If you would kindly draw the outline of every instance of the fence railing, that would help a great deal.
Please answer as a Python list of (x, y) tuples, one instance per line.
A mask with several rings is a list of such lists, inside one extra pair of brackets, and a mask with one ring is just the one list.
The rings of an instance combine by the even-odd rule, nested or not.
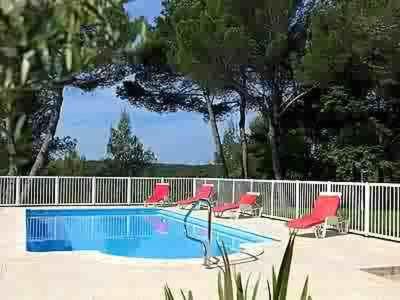
[(141, 205), (151, 193), (156, 182), (168, 182), (170, 186), (170, 201), (172, 202), (192, 196), (200, 185), (207, 183), (214, 184), (216, 202), (221, 203), (238, 201), (241, 194), (251, 191), (260, 193), (259, 201), (263, 209), (263, 216), (284, 220), (295, 218), (307, 213), (312, 209), (314, 201), (319, 193), (323, 191), (342, 192), (341, 212), (350, 220), (349, 228), (351, 232), (400, 241), (400, 184), (368, 183), (335, 182), (270, 180), (199, 178), (103, 177), (0, 177), (0, 206), (56, 206), (79, 205)]

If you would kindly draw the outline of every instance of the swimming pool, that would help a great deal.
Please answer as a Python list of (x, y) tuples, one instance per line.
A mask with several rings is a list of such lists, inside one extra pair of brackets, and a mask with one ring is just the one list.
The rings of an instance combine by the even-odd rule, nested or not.
[[(175, 259), (184, 258), (199, 258), (204, 255), (201, 243), (187, 237), (184, 227), (184, 215), (160, 209), (150, 208), (134, 208), (132, 209), (98, 209), (26, 210), (26, 250), (32, 252), (69, 251), (96, 250), (110, 255), (130, 257)], [(249, 243), (269, 243), (271, 239), (248, 232), (213, 223), (212, 228), (212, 238), (211, 255), (216, 256), (221, 255), (218, 245), (223, 242), (229, 254), (240, 252), (241, 245)], [(203, 241), (207, 241), (207, 225), (205, 221), (190, 217), (187, 223), (187, 231), (190, 237)]]

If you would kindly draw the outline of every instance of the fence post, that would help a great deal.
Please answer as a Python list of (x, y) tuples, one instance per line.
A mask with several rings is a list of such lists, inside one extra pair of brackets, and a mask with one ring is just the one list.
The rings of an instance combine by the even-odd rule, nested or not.
[(130, 205), (131, 203), (131, 187), (132, 185), (131, 186), (132, 181), (131, 183), (131, 178), (129, 177), (126, 179), (128, 180), (127, 187), (127, 205)]
[(96, 201), (96, 177), (92, 177), (92, 196), (91, 194), (92, 198), (92, 204), (95, 205)]
[(232, 184), (232, 203), (236, 202), (235, 201), (235, 182), (233, 179)]
[(329, 180), (327, 183), (327, 192), (331, 192), (331, 183)]
[(250, 183), (250, 192), (254, 192), (253, 191), (254, 185), (253, 187), (254, 183), (254, 180), (251, 180)]
[(364, 232), (365, 236), (368, 236), (370, 231), (370, 187), (369, 183), (365, 183), (365, 200), (364, 207), (365, 211), (364, 212)]
[(55, 205), (58, 205), (59, 203), (59, 179), (58, 175), (55, 179)]
[(300, 214), (300, 183), (297, 179), (295, 185), (296, 186), (295, 203), (295, 210), (296, 218), (298, 218)]
[(270, 206), (271, 216), (274, 216), (274, 204), (273, 206), (274, 198), (274, 191), (275, 181), (272, 181), (271, 188), (271, 195), (270, 197), (271, 201)]
[(193, 192), (193, 198), (196, 194), (196, 178), (193, 178), (192, 186), (193, 184), (192, 188)]
[(216, 201), (217, 203), (218, 199), (220, 199), (220, 179), (217, 179), (217, 193), (215, 201)]
[(16, 188), (15, 192), (16, 198), (16, 203), (15, 203), (17, 206), (20, 205), (21, 199), (21, 193), (20, 195), (21, 190), (20, 185), (21, 187), (21, 181), (19, 175), (16, 179)]

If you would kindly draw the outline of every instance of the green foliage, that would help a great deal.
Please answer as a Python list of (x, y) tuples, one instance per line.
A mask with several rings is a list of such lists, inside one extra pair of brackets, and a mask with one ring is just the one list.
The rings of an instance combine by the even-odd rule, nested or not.
[(242, 277), (240, 272), (235, 274), (232, 272), (230, 264), (228, 255), (224, 244), (222, 244), (221, 254), (223, 253), (222, 257), (224, 265), (223, 271), (218, 273), (218, 294), (220, 300), (234, 300), (236, 295), (236, 300), (245, 300), (250, 299), (255, 300), (257, 296), (258, 291), (260, 282), (260, 277), (256, 282), (251, 295), (249, 289), (250, 275), (247, 280), (244, 289), (243, 286)]
[[(372, 1), (357, 0), (347, 1), (338, 1), (331, 5), (322, 2), (316, 9), (312, 21), (312, 38), (309, 50), (304, 59), (304, 69), (308, 78), (325, 84), (334, 81), (345, 83), (349, 80), (363, 82), (364, 86), (359, 88), (369, 88), (369, 82), (393, 76), (395, 70), (399, 67), (398, 63), (387, 64), (388, 60), (394, 62), (400, 53), (399, 48), (392, 46), (400, 41), (400, 29), (397, 25), (400, 19), (400, 5), (398, 1), (388, 1), (384, 0)], [(345, 75), (350, 69), (352, 73), (352, 79)]]
[(224, 131), (222, 144), (226, 162), (228, 170), (230, 177), (237, 177), (237, 178), (241, 176), (241, 152), (240, 137), (237, 128), (232, 120), (228, 123), (228, 127)]
[[(310, 176), (312, 162), (310, 147), (306, 141), (306, 136), (304, 130), (301, 128), (295, 128), (287, 130), (281, 140), (281, 155), (283, 162), (283, 173), (287, 179), (301, 179), (306, 176)], [(252, 176), (259, 178), (269, 178), (273, 177), (270, 142), (268, 136), (268, 124), (262, 117), (258, 116), (250, 122), (249, 145), (249, 160)]]
[[(130, 22), (124, 12), (122, 0), (48, 1), (1, 1), (0, 10), (0, 41), (8, 41), (0, 49), (0, 128), (1, 132), (0, 151), (2, 161), (10, 158), (19, 164), (27, 157), (36, 155), (45, 126), (30, 128), (32, 120), (48, 121), (42, 111), (40, 119), (29, 116), (29, 110), (37, 111), (32, 90), (71, 84), (71, 78), (85, 91), (120, 80), (135, 68), (135, 81), (124, 82), (117, 95), (133, 104), (158, 112), (193, 111), (201, 113), (207, 121), (213, 112), (219, 121), (246, 99), (247, 108), (261, 112), (263, 116), (251, 125), (249, 152), (249, 173), (254, 177), (273, 178), (279, 161), (282, 176), (291, 179), (359, 180), (361, 171), (365, 180), (399, 180), (400, 120), (399, 108), (400, 90), (400, 2), (384, 0), (369, 1), (361, 0), (318, 1), (312, 11), (302, 12), (304, 22), (297, 22), (296, 1), (251, 0), (247, 1), (219, 0), (179, 0), (163, 1), (163, 13), (153, 29), (141, 20)], [(95, 171), (111, 175), (113, 170), (131, 169), (133, 174), (142, 169), (141, 164), (128, 166), (127, 161), (151, 161), (151, 156), (125, 127), (113, 129), (115, 145), (108, 148), (112, 158), (96, 163)], [(223, 149), (230, 173), (235, 177), (240, 176), (240, 143), (234, 129), (230, 128), (225, 131)], [(132, 61), (136, 66), (113, 64), (122, 58), (127, 60), (125, 47), (139, 31), (143, 34), (143, 44)], [(292, 102), (293, 97), (312, 84), (313, 92)], [(137, 151), (127, 149), (126, 144), (136, 144)], [(200, 167), (199, 174), (209, 174), (209, 169)], [(149, 173), (172, 172), (153, 168)], [(182, 170), (182, 174), (193, 174), (192, 170)], [(34, 142), (32, 149), (27, 146)]]
[(232, 65), (239, 66), (239, 62), (245, 63), (247, 55), (247, 47), (248, 43), (244, 34), (237, 23), (229, 26), (227, 20), (235, 21), (228, 14), (230, 13), (225, 0), (207, 1), (192, 0), (188, 1), (175, 0), (168, 3), (164, 6), (163, 14), (165, 18), (159, 20), (159, 26), (169, 42), (174, 47), (170, 47), (168, 55), (171, 63), (177, 65), (178, 69), (198, 81), (205, 83), (209, 86), (217, 86), (219, 81), (223, 86), (225, 81), (234, 71)]
[[(272, 120), (269, 128), (274, 166), (274, 172), (277, 177), (281, 178), (280, 157), (280, 128), (281, 109), (289, 91), (294, 86), (291, 68), (291, 53), (298, 50), (290, 29), (290, 24), (295, 14), (296, 2), (291, 0), (275, 1), (266, 1), (254, 0), (244, 2), (231, 0), (205, 1), (192, 0), (188, 1), (177, 0), (168, 2), (165, 6), (164, 15), (159, 24), (167, 34), (171, 45), (169, 52), (170, 61), (175, 63), (178, 70), (205, 85), (212, 90), (234, 91), (240, 100), (235, 100), (247, 110), (247, 106), (262, 112), (265, 118)], [(295, 96), (300, 89), (296, 89), (291, 91)], [(244, 129), (244, 122), (241, 122), (241, 130)], [(242, 134), (243, 144), (245, 140)]]
[[(0, 41), (7, 41), (7, 45), (0, 48), (0, 94), (12, 90), (28, 88), (29, 89), (50, 79), (56, 79), (61, 80), (73, 72), (81, 71), (83, 67), (90, 66), (99, 58), (99, 51), (106, 55), (107, 48), (111, 48), (123, 40), (121, 31), (128, 26), (129, 22), (128, 16), (123, 12), (123, 0), (46, 1), (35, 1), (29, 0), (23, 1), (11, 0), (1, 2), (0, 13)], [(93, 39), (93, 35), (101, 36), (101, 40)]]
[(116, 128), (111, 128), (111, 135), (107, 147), (107, 152), (115, 165), (116, 169), (116, 175), (123, 176), (133, 176), (155, 160), (154, 154), (149, 150), (145, 150), (143, 144), (140, 142), (138, 137), (131, 133), (130, 119), (128, 114), (125, 110), (121, 115), (121, 118)]
[[(216, 170), (214, 165), (182, 165), (168, 164), (152, 163), (144, 167), (139, 173), (134, 175), (148, 177), (176, 177), (191, 178), (198, 177), (211, 178), (215, 177)], [(73, 176), (90, 176), (99, 177), (116, 176), (116, 170), (119, 166), (111, 159), (105, 159), (103, 160), (86, 160), (82, 161), (84, 167), (83, 169), (83, 173), (74, 172)], [(65, 166), (63, 158), (50, 161), (46, 174), (52, 176), (64, 176), (70, 172)], [(7, 166), (6, 162), (0, 161), (0, 173), (2, 168), (6, 168)], [(0, 146), (0, 155), (2, 155), (1, 150)], [(2, 171), (6, 173), (6, 170)]]
[(268, 136), (268, 125), (262, 117), (257, 116), (252, 120), (250, 122), (249, 129), (250, 127), (249, 140), (249, 162), (250, 172), (251, 176), (257, 178), (268, 179), (273, 178), (273, 174), (271, 154), (271, 149)]
[[(224, 265), (222, 272), (219, 272), (217, 281), (218, 289), (218, 300), (254, 300), (258, 299), (258, 292), (260, 284), (260, 277), (256, 282), (252, 290), (249, 289), (250, 275), (244, 284), (241, 273), (240, 272), (236, 273), (231, 269), (231, 267), (225, 246), (222, 244), (221, 252), (223, 253), (222, 257)], [(286, 247), (277, 277), (274, 268), (272, 268), (272, 286), (268, 280), (268, 300), (286, 300), (288, 288), (289, 278), (294, 248), (295, 233), (291, 233), (288, 243)], [(312, 298), (308, 294), (308, 277), (307, 277), (299, 300), (311, 300)], [(167, 284), (164, 289), (165, 300), (174, 300), (175, 298)], [(182, 299), (193, 299), (192, 291), (189, 291), (187, 295), (181, 290)]]
[(73, 150), (67, 153), (66, 153), (64, 157), (51, 163), (48, 169), (48, 175), (53, 176), (86, 176), (86, 160), (84, 156), (80, 156), (79, 152), (77, 150)]
[[(165, 300), (173, 300), (175, 299), (172, 292), (168, 286), (167, 284), (164, 289)], [(185, 294), (183, 290), (181, 290), (181, 295), (183, 300), (193, 300), (193, 296), (191, 291), (189, 291), (187, 295)]]
[[(272, 286), (268, 281), (268, 292), (270, 300), (282, 300), (287, 299), (287, 295), (289, 278), (292, 261), (293, 253), (294, 249), (295, 233), (291, 233), (281, 264), (279, 271), (278, 276), (275, 275), (275, 271), (273, 266), (272, 273)], [(305, 299), (311, 300), (311, 298), (308, 294), (308, 277), (307, 277), (301, 296), (300, 300), (307, 300)]]
[(377, 181), (377, 176), (376, 171), (377, 167), (384, 168), (392, 168), (391, 162), (385, 161), (384, 152), (381, 146), (369, 146), (365, 145), (361, 146), (348, 146), (338, 147), (337, 143), (327, 144), (323, 151), (322, 158), (324, 162), (334, 164), (336, 167), (336, 177), (346, 181), (351, 181), (358, 177), (361, 177), (361, 172), (363, 172), (363, 177), (365, 181)]
[[(19, 148), (31, 146), (32, 152), (28, 160), (24, 156), (24, 161), (34, 159), (37, 146), (31, 144), (37, 142), (37, 133), (32, 127), (39, 128), (32, 123), (41, 122), (54, 112), (54, 108), (46, 106), (45, 112), (38, 116), (32, 117), (36, 110), (32, 108), (37, 91), (45, 89), (61, 89), (66, 85), (73, 84), (76, 76), (83, 72), (88, 72), (100, 64), (110, 63), (117, 58), (115, 48), (120, 53), (131, 47), (132, 39), (137, 32), (137, 22), (131, 22), (123, 7), (125, 0), (84, 0), (80, 1), (22, 0), (10, 0), (0, 2), (0, 39), (1, 43), (0, 52), (0, 133), (7, 138), (7, 152), (10, 164), (8, 173), (17, 173), (21, 156)], [(28, 126), (34, 141), (21, 140), (22, 133)], [(15, 109), (21, 104), (31, 109), (31, 112)], [(39, 129), (39, 135), (43, 135), (43, 131)]]
[(216, 173), (216, 169), (215, 165), (192, 165), (164, 164), (154, 163), (147, 167), (143, 172), (143, 176), (148, 177), (182, 177), (191, 178), (195, 177), (214, 178)]
[(396, 45), (400, 42), (400, 2), (381, 0), (375, 1), (353, 0), (355, 1), (344, 0), (332, 2), (320, 2), (315, 8), (311, 18), (310, 38), (300, 70), (297, 70), (297, 78), (306, 83), (317, 83), (321, 86), (317, 107), (313, 112), (316, 116), (313, 122), (313, 140), (318, 150), (315, 154), (320, 164), (328, 165), (334, 169), (333, 176), (336, 180), (359, 180), (361, 176), (366, 180), (379, 181), (395, 179), (394, 168), (400, 158), (397, 154), (399, 147), (398, 139), (400, 135), (398, 107), (400, 70), (399, 60), (400, 50)]

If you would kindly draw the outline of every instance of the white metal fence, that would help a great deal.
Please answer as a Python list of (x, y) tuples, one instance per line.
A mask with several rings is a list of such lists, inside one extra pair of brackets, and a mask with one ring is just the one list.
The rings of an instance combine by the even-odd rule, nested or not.
[(341, 211), (349, 218), (351, 232), (400, 241), (400, 184), (366, 183), (332, 182), (317, 182), (261, 180), (200, 178), (162, 178), (138, 177), (134, 178), (92, 177), (0, 177), (0, 206), (56, 206), (79, 205), (142, 205), (152, 191), (156, 182), (168, 182), (170, 186), (170, 203), (192, 196), (200, 185), (204, 183), (213, 183), (215, 188), (215, 199), (217, 203), (232, 202), (238, 201), (241, 194), (250, 191), (260, 192), (260, 203), (263, 208), (263, 215), (282, 220), (286, 220), (298, 217), (309, 212), (318, 193), (322, 191), (336, 191), (342, 193)]

